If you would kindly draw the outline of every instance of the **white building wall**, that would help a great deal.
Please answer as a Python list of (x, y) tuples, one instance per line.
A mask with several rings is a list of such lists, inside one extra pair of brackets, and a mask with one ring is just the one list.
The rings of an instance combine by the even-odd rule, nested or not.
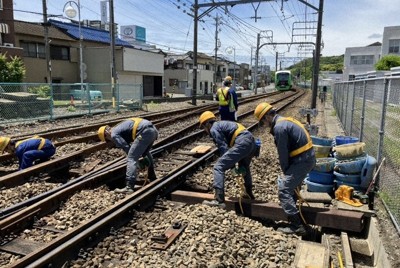
[(129, 48), (124, 48), (122, 70), (124, 71), (139, 72), (144, 73), (147, 75), (163, 76), (164, 70), (164, 55), (156, 53), (140, 50)]
[[(389, 53), (389, 41), (394, 39), (396, 40), (400, 40), (400, 26), (391, 26), (387, 27), (384, 27), (383, 37), (382, 42), (382, 50), (381, 52), (382, 56), (388, 55)], [(399, 55), (400, 53), (390, 53), (390, 54), (394, 54)]]
[[(380, 58), (381, 46), (368, 46), (366, 47), (356, 47), (346, 48), (344, 57), (344, 61), (343, 80), (345, 81), (349, 80), (349, 76), (376, 70), (374, 66)], [(351, 56), (370, 56), (371, 54), (373, 57), (373, 64), (367, 64), (357, 65), (351, 64)]]

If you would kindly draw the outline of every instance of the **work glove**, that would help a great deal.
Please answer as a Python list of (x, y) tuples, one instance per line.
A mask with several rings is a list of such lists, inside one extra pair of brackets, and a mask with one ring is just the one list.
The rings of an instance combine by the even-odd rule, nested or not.
[(241, 167), (237, 168), (235, 167), (231, 169), (231, 171), (232, 175), (237, 176), (245, 176), (246, 174), (246, 169), (243, 167)]
[(138, 165), (140, 170), (144, 170), (145, 168), (150, 166), (150, 160), (147, 156), (145, 157), (144, 157), (140, 159), (139, 158)]

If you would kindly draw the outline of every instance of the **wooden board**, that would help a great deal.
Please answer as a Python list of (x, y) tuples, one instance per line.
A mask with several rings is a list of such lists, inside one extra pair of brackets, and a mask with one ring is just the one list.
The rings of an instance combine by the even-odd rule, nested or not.
[(304, 200), (309, 201), (307, 202), (326, 203), (331, 203), (332, 199), (332, 197), (327, 193), (315, 192), (301, 191), (300, 193)]
[(190, 150), (190, 152), (198, 154), (204, 154), (208, 152), (212, 149), (212, 146), (206, 145), (199, 145), (195, 147)]
[(326, 265), (329, 264), (329, 252), (326, 247), (321, 244), (313, 242), (299, 240), (297, 244), (294, 263), (294, 267), (299, 268), (304, 268), (308, 267), (311, 268), (330, 267)]
[(374, 211), (369, 209), (367, 204), (364, 205), (359, 207), (355, 207), (342, 202), (337, 202), (337, 208), (340, 210), (357, 211), (365, 213), (368, 216), (373, 216), (377, 213)]
[[(350, 231), (361, 232), (364, 227), (364, 213), (353, 211), (347, 211), (330, 208), (325, 208), (307, 207), (306, 205), (302, 207), (302, 213), (307, 223), (323, 227), (339, 229), (345, 231)], [(245, 216), (250, 216), (254, 217), (267, 218), (273, 220), (287, 220), (287, 217), (282, 208), (278, 203), (267, 202), (258, 200), (247, 200), (243, 199), (241, 203)], [(211, 194), (201, 193), (178, 190), (171, 193), (171, 200), (191, 204), (196, 204), (201, 203), (205, 200), (213, 200), (215, 195)], [(225, 201), (227, 211), (228, 210), (233, 210), (239, 213), (241, 212), (238, 198), (227, 197)]]
[(346, 232), (341, 232), (341, 238), (343, 253), (344, 260), (345, 266), (347, 268), (353, 268), (354, 266), (352, 259), (352, 257), (350, 245), (348, 236)]

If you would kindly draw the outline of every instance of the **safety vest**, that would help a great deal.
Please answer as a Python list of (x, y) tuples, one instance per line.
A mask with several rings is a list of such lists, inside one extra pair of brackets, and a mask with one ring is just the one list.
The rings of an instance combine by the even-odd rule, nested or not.
[(297, 125), (302, 128), (302, 129), (305, 133), (307, 137), (308, 142), (304, 145), (294, 150), (289, 153), (289, 156), (292, 157), (296, 156), (312, 148), (313, 147), (312, 140), (308, 132), (300, 122), (293, 118), (289, 117), (284, 117), (286, 118), (280, 118), (276, 121), (278, 122), (283, 121), (289, 121)]
[(40, 144), (39, 142), (38, 150), (41, 150), (45, 144), (45, 138), (42, 138), (38, 136), (34, 136), (34, 137), (26, 139), (16, 142), (15, 146), (16, 148), (21, 144), (26, 141), (36, 139), (40, 139)]
[(132, 132), (132, 140), (135, 140), (136, 136), (136, 134), (138, 127), (140, 123), (143, 119), (141, 118), (131, 118), (130, 120), (134, 121), (134, 124)]
[(242, 125), (238, 123), (236, 123), (238, 127), (237, 128), (233, 134), (229, 145), (231, 148), (234, 145), (236, 137), (242, 132), (247, 128)]
[(225, 88), (220, 88), (217, 90), (217, 94), (220, 107), (221, 106), (227, 106), (229, 102), (229, 87), (223, 87)]

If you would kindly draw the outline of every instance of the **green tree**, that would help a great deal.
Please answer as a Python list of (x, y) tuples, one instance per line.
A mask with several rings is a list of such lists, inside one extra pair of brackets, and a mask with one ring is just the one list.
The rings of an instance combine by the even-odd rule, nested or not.
[(394, 55), (387, 55), (383, 57), (375, 64), (375, 69), (378, 70), (390, 70), (390, 68), (400, 66), (400, 56)]
[(23, 79), (25, 76), (26, 70), (24, 65), (22, 59), (16, 56), (11, 58), (8, 62), (6, 56), (7, 55), (0, 54), (0, 82), (20, 83)]

